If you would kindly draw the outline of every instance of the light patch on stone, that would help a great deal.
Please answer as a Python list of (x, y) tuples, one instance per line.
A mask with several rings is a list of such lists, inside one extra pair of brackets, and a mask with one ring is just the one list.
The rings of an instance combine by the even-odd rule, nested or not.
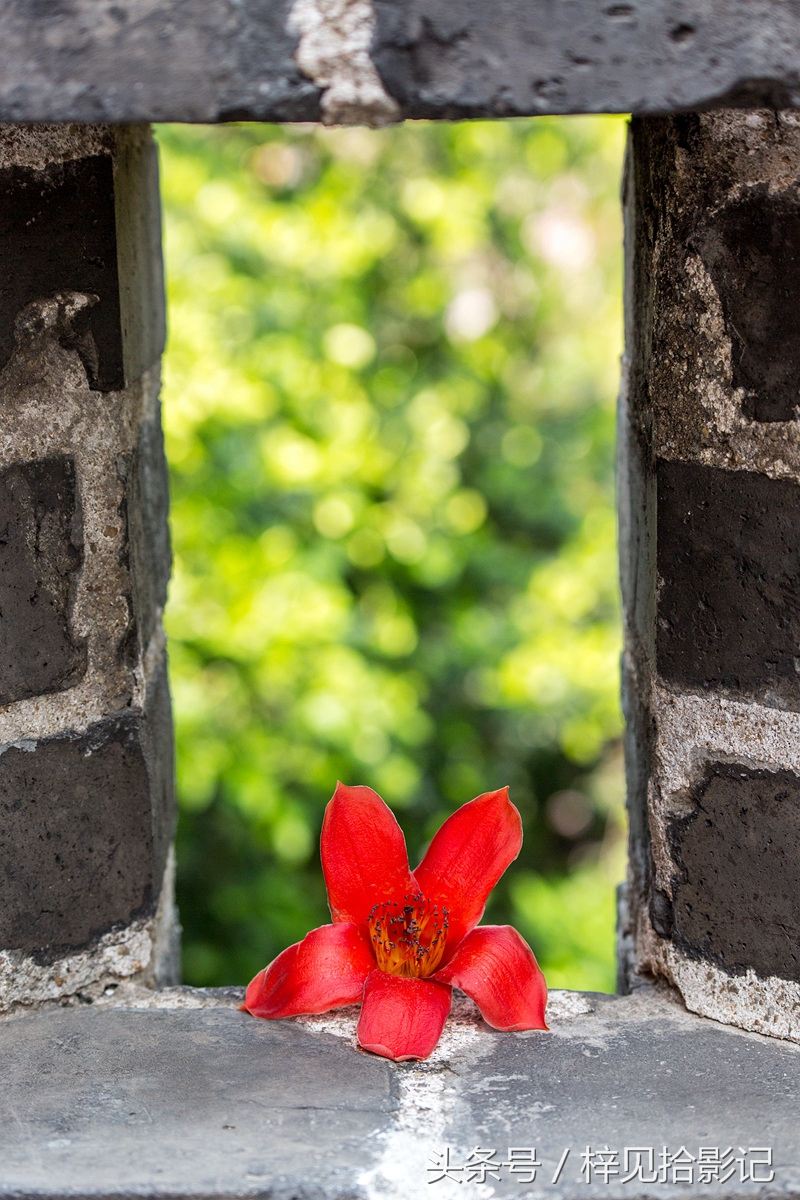
[(6, 1012), (18, 1006), (29, 1006), (48, 1001), (58, 1001), (77, 996), (91, 1000), (99, 997), (104, 989), (132, 976), (146, 974), (153, 952), (153, 920), (135, 922), (121, 930), (105, 934), (92, 949), (67, 955), (43, 966), (33, 958), (17, 950), (0, 950), (0, 1012)]
[[(359, 1175), (357, 1183), (369, 1200), (416, 1200), (426, 1189), (428, 1181), (425, 1170), (428, 1155), (442, 1148), (448, 1124), (466, 1103), (459, 1093), (458, 1074), (451, 1069), (452, 1064), (465, 1059), (472, 1063), (488, 1054), (492, 1047), (492, 1033), (484, 1023), (474, 1003), (459, 993), (455, 993), (452, 1010), (439, 1043), (430, 1057), (423, 1062), (400, 1064), (395, 1069), (395, 1079), (398, 1091), (398, 1107), (392, 1115), (391, 1127), (373, 1135), (380, 1141), (380, 1155), (375, 1165)], [(445, 1200), (450, 1200), (460, 1194), (458, 1184), (443, 1180), (437, 1187), (437, 1193)], [(475, 1183), (470, 1194), (483, 1200), (494, 1195), (494, 1188)]]
[(800, 713), (782, 710), (754, 703), (739, 702), (719, 695), (701, 695), (677, 693), (657, 684), (653, 688), (653, 707), (658, 730), (656, 753), (660, 791), (665, 797), (688, 788), (699, 779), (710, 757), (718, 761), (739, 763), (752, 769), (793, 770), (800, 776)]
[(591, 1013), (595, 1010), (595, 1006), (584, 993), (561, 990), (550, 990), (548, 994), (546, 1013), (546, 1020), (549, 1026), (554, 1022), (568, 1021), (572, 1018)]
[(287, 26), (289, 32), (300, 37), (294, 58), (300, 70), (324, 91), (320, 103), (325, 124), (363, 124), (378, 127), (400, 120), (398, 104), (385, 90), (369, 54), (376, 19), (370, 0), (294, 0)]
[(172, 986), (152, 989), (133, 979), (126, 979), (115, 987), (107, 987), (102, 994), (94, 1003), (95, 1007), (105, 1009), (163, 1010), (191, 1010), (217, 1008), (237, 1009), (243, 1001), (245, 989), (236, 987), (218, 988), (199, 988), (187, 986)]
[(5, 124), (0, 127), (0, 169), (7, 166), (16, 166), (29, 169), (42, 170), (53, 162), (64, 162), (101, 154), (109, 154), (114, 143), (114, 133), (110, 125), (51, 124), (35, 125)]
[(356, 1005), (323, 1014), (302, 1016), (295, 1018), (296, 1023), (314, 1033), (323, 1033), (338, 1037), (349, 1042), (353, 1048), (357, 1048), (356, 1028), (360, 1011), (360, 1005)]
[(640, 932), (640, 955), (649, 967), (665, 977), (677, 987), (688, 1009), (693, 1013), (751, 1032), (800, 1043), (800, 983), (783, 980), (774, 976), (760, 978), (749, 968), (744, 975), (729, 975), (712, 963), (688, 958), (670, 942), (658, 938), (648, 927)]

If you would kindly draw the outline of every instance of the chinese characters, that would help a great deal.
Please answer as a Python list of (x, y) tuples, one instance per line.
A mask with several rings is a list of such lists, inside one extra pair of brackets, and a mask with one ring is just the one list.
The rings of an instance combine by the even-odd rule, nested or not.
[[(699, 1146), (695, 1154), (684, 1145), (673, 1151), (666, 1147), (627, 1146), (618, 1151), (606, 1145), (599, 1148), (588, 1146), (574, 1158), (581, 1164), (576, 1181), (586, 1184), (706, 1184), (725, 1183), (733, 1179), (739, 1182), (770, 1183), (775, 1177), (772, 1161), (772, 1149), (768, 1147)], [(537, 1173), (544, 1167), (535, 1147), (507, 1146), (505, 1157), (495, 1148), (476, 1146), (462, 1159), (457, 1158), (452, 1147), (447, 1146), (430, 1154), (427, 1170), (429, 1185), (448, 1179), (458, 1183), (484, 1183), (501, 1180), (503, 1173), (521, 1184), (537, 1182)], [(538, 1177), (541, 1182), (558, 1183), (572, 1152), (567, 1147), (561, 1154), (554, 1172), (542, 1172)]]

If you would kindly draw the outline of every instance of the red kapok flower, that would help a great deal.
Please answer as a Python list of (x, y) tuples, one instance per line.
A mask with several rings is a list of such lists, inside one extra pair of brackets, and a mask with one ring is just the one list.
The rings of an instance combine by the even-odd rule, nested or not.
[(456, 811), (440, 828), (416, 872), (410, 871), (404, 836), (392, 812), (372, 788), (338, 785), (325, 813), (321, 838), (321, 858), (333, 923), (311, 931), (303, 940), (284, 951), (249, 983), (243, 1008), (255, 1016), (270, 1019), (319, 1013), (363, 1000), (357, 1033), (362, 1048), (396, 1061), (425, 1058), (434, 1050), (451, 1007), (452, 986), (459, 987), (476, 1002), (486, 1022), (500, 1030), (547, 1029), (544, 1018), (547, 993), (544, 977), (530, 948), (513, 927), (478, 925), (491, 890), (522, 848), (522, 821), (505, 788), (479, 796)]

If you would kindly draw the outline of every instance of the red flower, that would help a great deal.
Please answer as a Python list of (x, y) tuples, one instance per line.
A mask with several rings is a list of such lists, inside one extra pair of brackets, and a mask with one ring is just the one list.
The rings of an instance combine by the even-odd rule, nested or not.
[(510, 926), (477, 926), (492, 888), (522, 848), (521, 819), (505, 788), (479, 796), (456, 811), (440, 828), (416, 872), (410, 870), (403, 833), (390, 809), (371, 788), (339, 785), (325, 812), (321, 838), (321, 857), (333, 923), (311, 931), (302, 941), (288, 948), (249, 983), (243, 1008), (255, 1016), (270, 1019), (318, 1013), (363, 1000), (357, 1035), (362, 1048), (396, 1061), (426, 1058), (435, 1048), (449, 1012), (454, 984), (474, 999), (487, 1023), (501, 1030), (547, 1029), (544, 1018), (547, 993), (544, 977), (526, 941)]

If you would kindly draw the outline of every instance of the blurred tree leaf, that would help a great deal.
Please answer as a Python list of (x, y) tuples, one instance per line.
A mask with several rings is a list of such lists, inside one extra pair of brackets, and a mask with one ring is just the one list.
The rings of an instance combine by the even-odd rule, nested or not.
[[(587, 969), (582, 959), (612, 896), (608, 871), (594, 852), (619, 808), (619, 770), (606, 804), (593, 784), (620, 730), (617, 665), (620, 647), (613, 505), (614, 402), (621, 340), (619, 176), (624, 123), (609, 117), (402, 126), (382, 131), (257, 126), (161, 129), (170, 325), (164, 384), (167, 443), (172, 472), (175, 567), (168, 616), (179, 755), (179, 898), (185, 931), (185, 976), (192, 983), (243, 982), (284, 946), (327, 918), (316, 850), (322, 813), (337, 778), (374, 786), (399, 812), (414, 858), (450, 810), (479, 792), (508, 783), (526, 826), (522, 859), (493, 899), (490, 920), (518, 920), (559, 977), (613, 987), (611, 932)], [(596, 816), (578, 844), (547, 821), (547, 798), (570, 787), (589, 795)], [(584, 912), (592, 935), (558, 941), (559, 924), (575, 928)]]

